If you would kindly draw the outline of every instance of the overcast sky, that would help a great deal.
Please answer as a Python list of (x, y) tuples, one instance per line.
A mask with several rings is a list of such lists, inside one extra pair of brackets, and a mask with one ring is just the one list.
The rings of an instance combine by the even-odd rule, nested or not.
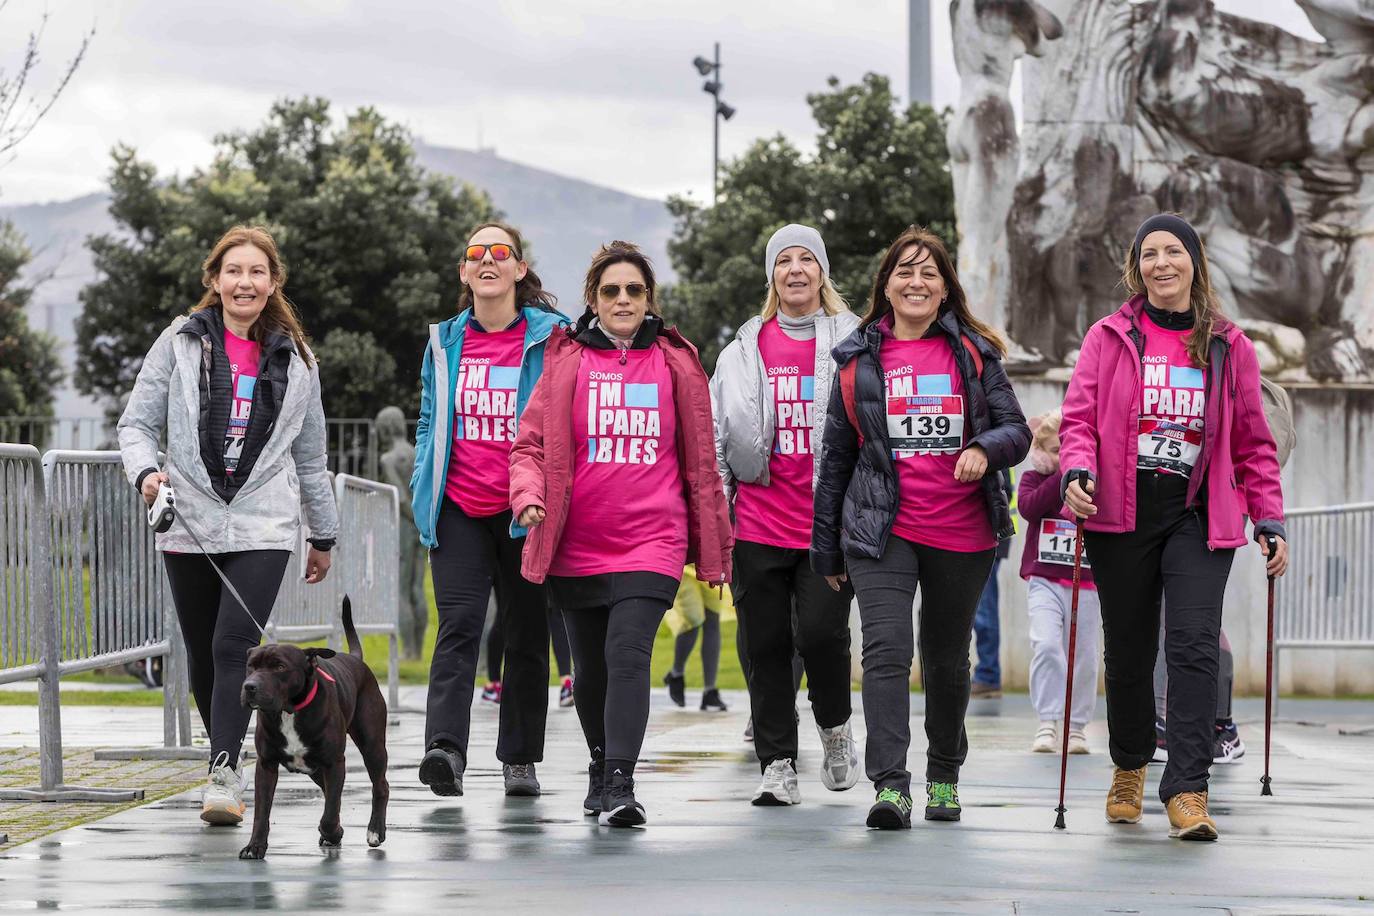
[[(781, 132), (809, 150), (815, 133), (804, 95), (823, 89), (829, 74), (853, 82), (870, 70), (889, 75), (904, 98), (907, 76), (907, 3), (903, 0), (693, 0), (687, 3), (658, 0), (386, 0), (240, 0), (233, 4), (187, 0), (12, 0), (0, 14), (0, 70), (13, 73), (25, 34), (51, 9), (37, 87), (50, 87), (87, 28), (98, 30), (87, 58), (60, 102), (0, 171), (0, 203), (64, 199), (103, 188), (112, 145), (127, 142), (164, 171), (186, 171), (208, 161), (214, 134), (258, 125), (274, 98), (322, 94), (344, 110), (371, 104), (433, 143), (474, 149), (480, 141), (507, 158), (649, 197), (688, 192), (703, 200), (710, 182), (710, 101), (689, 61), (722, 42), (724, 97), (739, 113), (722, 128), (722, 155), (735, 156), (756, 138)], [(936, 104), (953, 104), (959, 90), (951, 56), (946, 1), (933, 0)], [(1293, 0), (1216, 0), (1220, 8), (1276, 23), (1301, 35), (1316, 37)]]

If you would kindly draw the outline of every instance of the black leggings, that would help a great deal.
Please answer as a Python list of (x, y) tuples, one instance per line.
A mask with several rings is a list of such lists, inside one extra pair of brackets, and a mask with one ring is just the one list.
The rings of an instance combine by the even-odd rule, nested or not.
[[(650, 695), (650, 666), (656, 633), (676, 591), (676, 583), (667, 576), (654, 576), (671, 584), (667, 595), (645, 594), (634, 588), (616, 587), (614, 582), (631, 583), (637, 578), (654, 574), (628, 573), (587, 578), (607, 582), (602, 603), (590, 605), (559, 601), (563, 606), (575, 671), (574, 702), (592, 760), (605, 760), (608, 772), (616, 768), (627, 774), (632, 773), (647, 729)], [(577, 583), (577, 579), (556, 580), (553, 589), (556, 600), (559, 595), (559, 583)]]
[(1147, 765), (1155, 750), (1153, 673), (1158, 647), (1162, 596), (1165, 621), (1165, 657), (1169, 688), (1166, 734), (1169, 756), (1158, 791), (1163, 802), (1181, 792), (1206, 791), (1213, 756), (1222, 603), (1235, 549), (1208, 549), (1203, 519), (1205, 511), (1186, 508), (1187, 479), (1146, 470), (1137, 475), (1137, 506), (1134, 531), (1117, 534), (1085, 531), (1084, 546), (1090, 558), (1101, 603), (1110, 752), (1114, 764), (1126, 770)]
[(542, 761), (548, 701), (548, 636), (544, 587), (527, 582), (519, 573), (524, 540), (509, 537), (510, 511), (479, 518), (469, 517), (451, 499), (444, 498), (437, 524), (437, 546), (429, 552), (439, 624), (431, 667), (426, 715), (425, 739), (427, 749), (441, 742), (457, 750), (467, 762), (473, 688), (490, 592), (495, 589), (498, 619), (504, 632), (504, 677), (496, 755), (502, 763), (519, 764)]
[(701, 639), (701, 658), (704, 690), (716, 689), (722, 643), (720, 614), (716, 611), (706, 610), (703, 623), (676, 636), (674, 646), (674, 656), (671, 673), (678, 676), (684, 676), (686, 665), (700, 633)]
[(256, 550), (211, 555), (253, 612), (251, 620), (222, 582), (202, 553), (163, 553), (173, 600), (187, 650), (191, 689), (211, 744), (211, 764), (223, 752), (228, 754), (229, 764), (237, 769), (240, 750), (252, 712), (240, 704), (248, 651), (259, 645), (261, 635), (258, 626), (266, 626), (291, 554), (283, 550)]

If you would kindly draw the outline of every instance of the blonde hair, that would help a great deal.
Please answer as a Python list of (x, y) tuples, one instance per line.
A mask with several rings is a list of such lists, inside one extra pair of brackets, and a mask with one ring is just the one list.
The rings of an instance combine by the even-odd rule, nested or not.
[[(1199, 257), (1193, 265), (1194, 271), (1190, 292), (1190, 308), (1194, 317), (1194, 326), (1185, 339), (1189, 358), (1199, 367), (1206, 367), (1210, 342), (1217, 321), (1223, 317), (1220, 303), (1211, 283), (1205, 244), (1198, 238)], [(1146, 294), (1147, 290), (1140, 270), (1139, 255), (1134, 245), (1126, 253), (1122, 268), (1121, 283), (1132, 296)]]
[[(820, 299), (821, 307), (826, 315), (832, 316), (848, 310), (848, 304), (840, 290), (828, 275), (823, 277), (820, 290)], [(761, 312), (761, 317), (765, 322), (775, 317), (781, 307), (780, 297), (776, 285), (770, 282)]]
[(214, 282), (219, 275), (224, 257), (228, 251), (241, 245), (249, 245), (261, 251), (267, 258), (270, 276), (274, 287), (263, 310), (248, 332), (251, 338), (260, 344), (264, 342), (266, 331), (275, 331), (291, 338), (301, 358), (309, 364), (316, 359), (308, 345), (308, 340), (294, 304), (285, 296), (283, 289), (287, 279), (287, 271), (274, 239), (265, 227), (238, 224), (225, 232), (215, 244), (202, 264), (202, 284), (206, 291), (191, 313), (222, 306), (220, 295), (214, 290)]
[(1034, 423), (1032, 446), (1044, 450), (1058, 438), (1058, 434), (1061, 427), (1063, 415), (1061, 409), (1057, 408), (1036, 419), (1039, 423)]

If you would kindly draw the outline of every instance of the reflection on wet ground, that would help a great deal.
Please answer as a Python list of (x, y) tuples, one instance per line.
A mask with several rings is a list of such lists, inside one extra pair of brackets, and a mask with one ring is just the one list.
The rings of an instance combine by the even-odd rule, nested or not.
[[(1140, 825), (1108, 826), (1101, 813), (1110, 770), (1101, 722), (1089, 731), (1095, 754), (1070, 760), (1067, 831), (1052, 830), (1059, 758), (1027, 752), (1035, 724), (1024, 696), (974, 703), (968, 723), (971, 751), (960, 786), (965, 818), (959, 825), (917, 822), (910, 832), (879, 834), (862, 827), (872, 793), (866, 782), (846, 793), (825, 792), (818, 778), (819, 747), (803, 700), (800, 765), (804, 804), (795, 808), (753, 808), (748, 802), (760, 773), (751, 747), (742, 741), (748, 698), (735, 695), (728, 714), (678, 710), (657, 696), (638, 780), (651, 823), (645, 830), (612, 831), (581, 815), (587, 754), (572, 710), (550, 709), (546, 761), (537, 768), (545, 791), (540, 799), (506, 799), (494, 755), (495, 709), (476, 708), (470, 767), (462, 799), (436, 799), (414, 778), (423, 730), (422, 716), (404, 713), (390, 733), (392, 799), (387, 842), (378, 850), (365, 846), (369, 785), (359, 757), (351, 756), (344, 797), (342, 849), (321, 851), (316, 842), (323, 797), (304, 776), (282, 774), (267, 861), (238, 861), (249, 828), (206, 828), (199, 823), (195, 795), (178, 796), (0, 854), (0, 910), (60, 909), (217, 911), (239, 909), (422, 913), (455, 907), (500, 911), (651, 913), (817, 911), (1061, 912), (1072, 909), (1159, 912), (1217, 909), (1289, 912), (1359, 912), (1374, 895), (1374, 794), (1368, 789), (1374, 738), (1339, 735), (1338, 725), (1374, 721), (1374, 703), (1293, 703), (1285, 708), (1321, 725), (1280, 724), (1276, 732), (1273, 765), (1275, 798), (1258, 796), (1263, 744), (1255, 701), (1239, 703), (1248, 755), (1213, 771), (1212, 808), (1224, 834), (1217, 844), (1183, 844), (1167, 838), (1167, 822), (1155, 795), (1161, 768), (1151, 767), (1145, 819)], [(911, 764), (919, 783), (924, 739), (916, 697)], [(118, 710), (121, 732), (142, 727), (139, 710)], [(423, 693), (410, 692), (404, 705), (423, 709)]]

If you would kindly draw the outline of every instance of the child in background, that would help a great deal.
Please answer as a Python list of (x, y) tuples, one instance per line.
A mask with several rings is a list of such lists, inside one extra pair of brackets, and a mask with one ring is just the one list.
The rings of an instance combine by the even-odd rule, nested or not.
[(696, 580), (694, 565), (687, 564), (674, 603), (665, 616), (664, 622), (675, 635), (674, 657), (672, 667), (664, 677), (672, 702), (679, 707), (685, 707), (685, 666), (700, 633), (704, 690), (700, 707), (701, 711), (728, 711), (716, 687), (721, 649), (721, 621), (736, 619), (729, 587), (719, 588)]
[[(1029, 457), (1032, 467), (1021, 479), (1018, 491), (1019, 512), (1028, 524), (1020, 574), (1028, 583), (1028, 605), (1033, 653), (1030, 668), (1030, 693), (1040, 722), (1031, 749), (1036, 753), (1053, 753), (1061, 747), (1058, 730), (1064, 717), (1064, 700), (1076, 526), (1061, 517), (1059, 457), (1061, 412), (1057, 410), (1028, 422), (1034, 437)], [(1082, 558), (1074, 679), (1073, 706), (1068, 718), (1069, 752), (1075, 754), (1090, 753), (1084, 731), (1095, 710), (1101, 621), (1099, 602), (1086, 554)]]

